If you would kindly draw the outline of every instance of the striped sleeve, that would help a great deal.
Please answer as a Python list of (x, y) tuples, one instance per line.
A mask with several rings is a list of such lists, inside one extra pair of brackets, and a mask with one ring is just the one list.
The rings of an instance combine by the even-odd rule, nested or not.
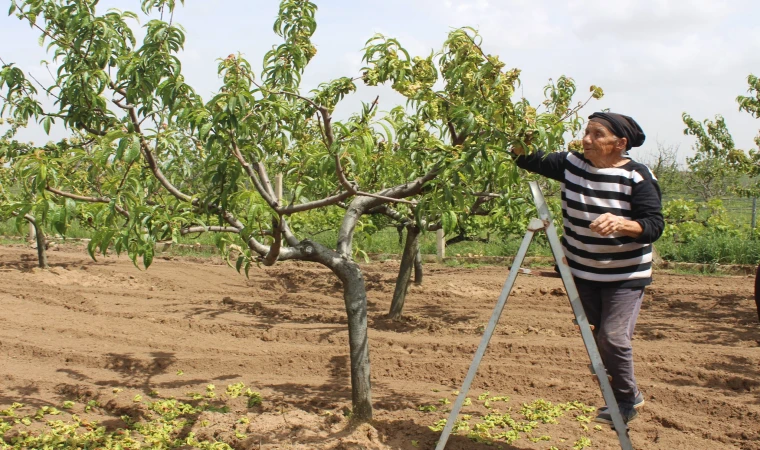
[(542, 151), (538, 151), (529, 155), (515, 156), (515, 164), (521, 168), (558, 181), (562, 181), (565, 173), (565, 162), (568, 152), (550, 153), (547, 154)]

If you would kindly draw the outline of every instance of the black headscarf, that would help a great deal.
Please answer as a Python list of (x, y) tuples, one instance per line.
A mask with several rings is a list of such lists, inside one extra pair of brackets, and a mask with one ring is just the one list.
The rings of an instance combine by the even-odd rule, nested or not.
[(589, 120), (597, 122), (603, 125), (618, 137), (627, 139), (627, 146), (626, 150), (630, 150), (633, 147), (639, 147), (645, 142), (645, 134), (637, 122), (632, 117), (614, 113), (596, 112), (589, 116)]

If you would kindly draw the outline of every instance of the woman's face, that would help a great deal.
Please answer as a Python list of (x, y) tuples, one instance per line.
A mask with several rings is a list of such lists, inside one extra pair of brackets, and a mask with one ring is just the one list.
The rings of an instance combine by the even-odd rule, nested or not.
[(626, 158), (622, 156), (626, 148), (627, 140), (616, 136), (608, 129), (603, 125), (594, 121), (590, 121), (587, 126), (584, 137), (582, 141), (584, 152), (584, 156), (597, 168), (612, 167)]

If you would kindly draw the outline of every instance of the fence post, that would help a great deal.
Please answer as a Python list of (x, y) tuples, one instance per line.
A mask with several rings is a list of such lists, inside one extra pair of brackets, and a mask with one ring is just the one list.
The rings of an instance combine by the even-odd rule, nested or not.
[(283, 188), (283, 178), (282, 173), (278, 173), (275, 177), (275, 189), (276, 199), (278, 203), (282, 206)]
[(442, 262), (445, 257), (445, 248), (446, 244), (444, 231), (442, 228), (437, 230), (436, 234), (437, 252), (437, 261)]
[(757, 198), (753, 196), (752, 203), (752, 207), (751, 226), (752, 230), (754, 230), (756, 226), (757, 208)]

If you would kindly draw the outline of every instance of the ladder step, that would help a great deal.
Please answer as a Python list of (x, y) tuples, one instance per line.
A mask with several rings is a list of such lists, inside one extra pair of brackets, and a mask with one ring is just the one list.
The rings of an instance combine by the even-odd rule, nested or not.
[[(577, 319), (572, 319), (573, 324), (574, 324), (577, 329), (580, 329), (580, 327), (577, 321)], [(593, 331), (595, 330), (595, 326), (590, 324), (589, 325), (590, 329)]]
[[(596, 374), (592, 364), (589, 364), (588, 367), (592, 378), (598, 383), (598, 378), (597, 374)], [(610, 382), (612, 381), (612, 377), (609, 375), (607, 375), (607, 377)]]

